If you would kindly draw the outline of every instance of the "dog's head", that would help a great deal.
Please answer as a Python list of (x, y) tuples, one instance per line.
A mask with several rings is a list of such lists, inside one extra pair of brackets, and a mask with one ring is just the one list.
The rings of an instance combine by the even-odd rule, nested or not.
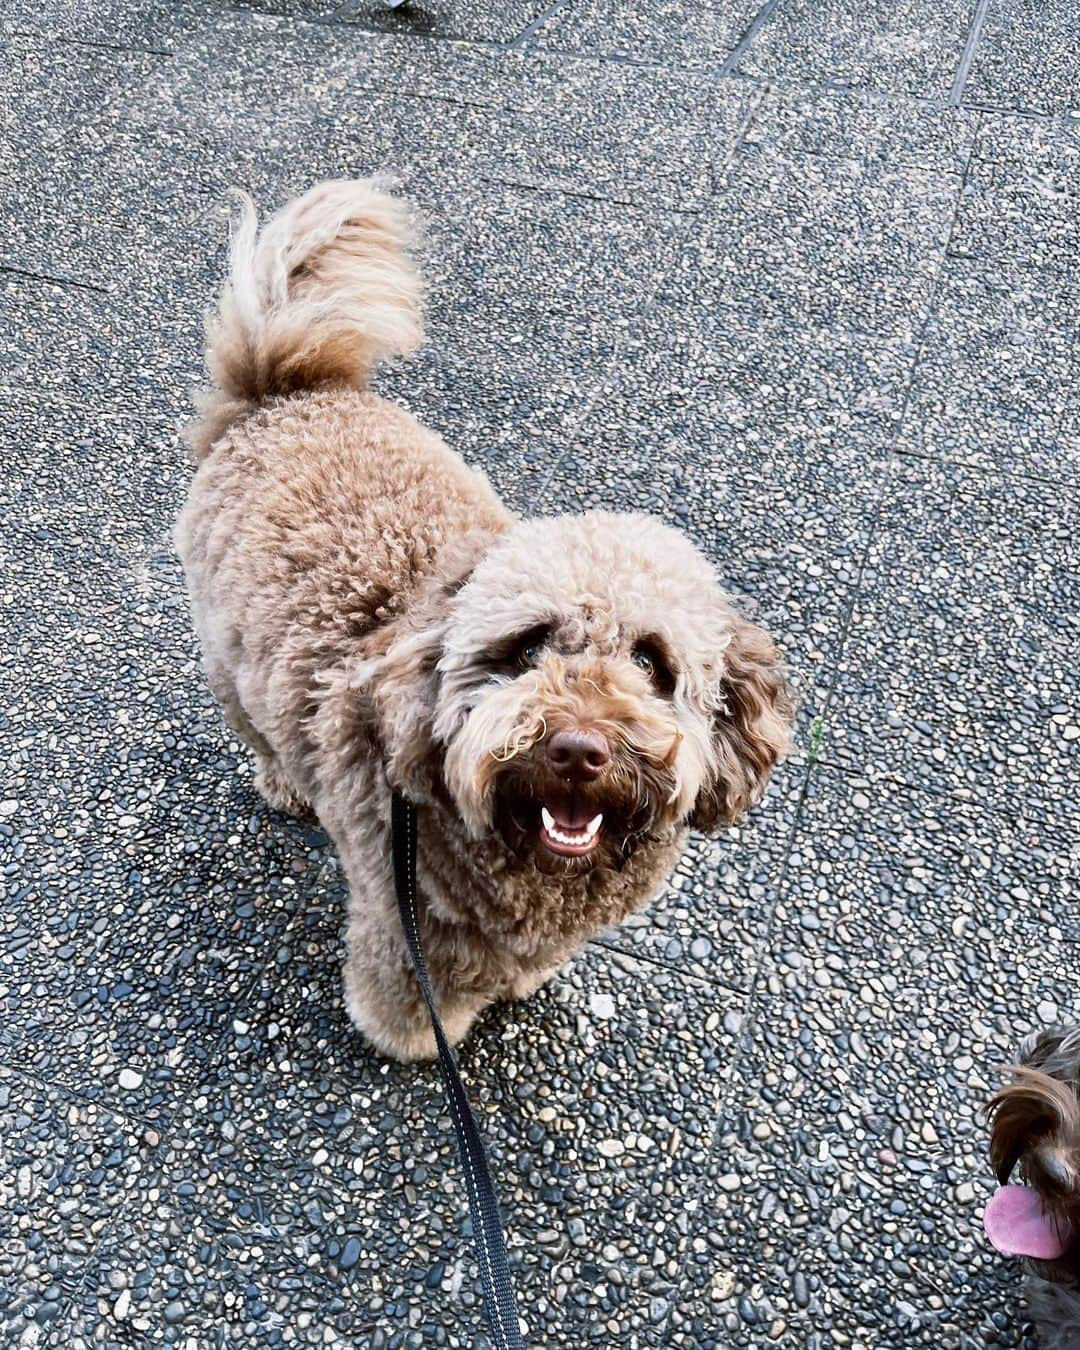
[[(991, 1124), (990, 1157), (1001, 1187), (986, 1207), (985, 1220), (988, 1235), (998, 1250), (1048, 1263), (1062, 1262), (1080, 1272), (1080, 1032), (1056, 1029), (1041, 1034), (1027, 1063), (1013, 1067), (1012, 1078), (987, 1105)], [(1025, 1184), (1007, 1184), (1015, 1173)]]
[(761, 796), (772, 768), (788, 744), (792, 711), (778, 655), (766, 632), (738, 617), (702, 555), (681, 535), (645, 515), (590, 514), (518, 523), (493, 543), (429, 628), (410, 638), (413, 663), (421, 656), (428, 678), (411, 686), (407, 737), (416, 743), (420, 711), (442, 783), (473, 838), (496, 833), (514, 858), (550, 872), (577, 874), (598, 865), (619, 866), (641, 844), (689, 824), (711, 831), (737, 819)]

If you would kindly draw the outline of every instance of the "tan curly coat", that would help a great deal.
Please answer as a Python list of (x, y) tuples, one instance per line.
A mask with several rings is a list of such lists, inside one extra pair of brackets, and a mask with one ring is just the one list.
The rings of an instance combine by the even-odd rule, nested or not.
[[(487, 1002), (529, 993), (584, 942), (642, 906), (660, 890), (691, 824), (711, 831), (738, 817), (758, 799), (789, 734), (790, 708), (776, 650), (764, 631), (738, 618), (705, 560), (682, 535), (645, 516), (602, 513), (521, 522), (504, 507), (486, 480), (404, 410), (364, 390), (376, 361), (411, 350), (421, 339), (419, 278), (405, 251), (410, 237), (404, 207), (367, 182), (330, 182), (289, 205), (259, 233), (250, 201), (234, 241), (230, 278), (207, 342), (213, 386), (189, 435), (198, 468), (176, 532), (210, 684), (230, 723), (256, 752), (258, 786), (270, 805), (290, 812), (312, 807), (340, 851), (351, 889), (344, 988), (351, 1017), (379, 1049), (402, 1059), (430, 1056), (435, 1046), (400, 933), (391, 883), (388, 826), (390, 786), (402, 788), (418, 807), (421, 927), (429, 966), (450, 1039), (458, 1041)], [(601, 768), (584, 763), (581, 737), (600, 748)]]

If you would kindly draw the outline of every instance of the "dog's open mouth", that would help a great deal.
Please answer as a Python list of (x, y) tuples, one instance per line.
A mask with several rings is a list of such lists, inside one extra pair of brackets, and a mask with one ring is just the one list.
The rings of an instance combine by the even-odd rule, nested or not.
[(575, 872), (587, 870), (603, 859), (609, 859), (614, 841), (623, 841), (631, 836), (632, 829), (626, 807), (608, 792), (565, 786), (556, 782), (527, 783), (519, 779), (506, 782), (499, 794), (496, 819), (505, 842), (519, 856), (532, 858), (545, 870), (565, 871), (568, 867)]
[(565, 857), (583, 857), (592, 852), (600, 841), (604, 817), (602, 811), (587, 817), (588, 807), (555, 802), (550, 805), (540, 804), (539, 840), (550, 852)]

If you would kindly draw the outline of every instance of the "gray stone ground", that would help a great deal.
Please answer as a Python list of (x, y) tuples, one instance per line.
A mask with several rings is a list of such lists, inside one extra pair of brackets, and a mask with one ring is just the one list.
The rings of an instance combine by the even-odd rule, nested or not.
[(729, 584), (782, 635), (803, 692), (799, 750), (748, 825), (716, 843), (697, 840), (653, 913), (598, 943), (530, 1004), (491, 1012), (463, 1054), (501, 1180), (521, 1301), (533, 1346), (1022, 1346), (1018, 1272), (986, 1248), (979, 1215), (991, 1188), (980, 1109), (1021, 1034), (1037, 1022), (1079, 1014), (1080, 922), (1068, 886), (1076, 836), (1077, 364), (1080, 42), (1072, 0), (711, 0), (425, 1), (391, 16), (374, 0), (239, 4), (9, 0), (0, 19), (0, 416), (3, 422), (3, 909), (0, 915), (0, 1298), (6, 1347), (485, 1345), (462, 1188), (435, 1073), (381, 1064), (347, 1027), (337, 982), (342, 880), (322, 835), (267, 812), (202, 683), (168, 531), (189, 475), (175, 432), (200, 365), (199, 318), (221, 276), (230, 183), (273, 205), (320, 177), (393, 169), (427, 219), (434, 294), (428, 347), (384, 386), (441, 430), (522, 510), (635, 504), (678, 522), (706, 547)]

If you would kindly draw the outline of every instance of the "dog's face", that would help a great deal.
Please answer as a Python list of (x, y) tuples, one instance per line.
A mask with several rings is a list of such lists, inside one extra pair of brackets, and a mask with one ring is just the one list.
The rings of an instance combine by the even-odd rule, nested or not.
[[(1014, 1068), (1013, 1078), (988, 1104), (992, 1124), (990, 1154), (1001, 1188), (986, 1206), (984, 1221), (989, 1238), (999, 1250), (1042, 1262), (1051, 1277), (1059, 1265), (1061, 1273), (1080, 1274), (1080, 1028), (1052, 1028), (1040, 1033), (1029, 1048), (1027, 1062)], [(1012, 1175), (1019, 1176), (1025, 1184), (1009, 1183)]]
[(496, 832), (514, 858), (549, 872), (578, 873), (600, 865), (619, 867), (638, 846), (690, 823), (709, 830), (736, 819), (758, 799), (789, 737), (790, 707), (776, 651), (764, 631), (738, 618), (705, 560), (682, 535), (643, 515), (590, 514), (521, 523), (493, 545), (448, 605), (431, 687), (431, 728), (443, 780), (465, 825), (476, 839)]

